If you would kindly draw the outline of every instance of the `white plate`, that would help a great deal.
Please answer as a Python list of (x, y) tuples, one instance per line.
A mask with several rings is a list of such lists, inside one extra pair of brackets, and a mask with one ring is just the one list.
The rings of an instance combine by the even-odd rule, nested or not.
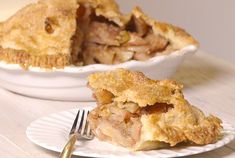
[(89, 101), (93, 100), (91, 92), (87, 87), (87, 78), (91, 73), (103, 71), (108, 71), (113, 70), (117, 68), (124, 68), (132, 70), (136, 70), (144, 72), (147, 76), (153, 79), (163, 79), (171, 77), (176, 71), (185, 58), (190, 56), (194, 54), (197, 49), (197, 47), (193, 45), (184, 48), (180, 50), (173, 52), (169, 54), (161, 55), (154, 57), (144, 62), (140, 61), (129, 61), (121, 64), (113, 65), (109, 65), (99, 64), (91, 65), (80, 67), (70, 66), (63, 69), (55, 69), (51, 71), (46, 70), (35, 67), (30, 67), (28, 71), (22, 69), (19, 65), (15, 64), (7, 64), (4, 62), (0, 62), (0, 86), (11, 91), (28, 96), (39, 98), (54, 100), (73, 101)]
[[(223, 124), (224, 129), (223, 132), (223, 136), (217, 143), (201, 146), (186, 146), (168, 149), (164, 149), (148, 151), (140, 152), (132, 152), (120, 147), (117, 147), (107, 143), (98, 141), (97, 139), (90, 141), (78, 141), (76, 145), (75, 150), (73, 154), (79, 156), (95, 157), (112, 158), (121, 158), (119, 157), (126, 158), (144, 158), (142, 157), (149, 158), (157, 157), (159, 158), (164, 157), (164, 158), (185, 156), (197, 154), (213, 150), (223, 146), (227, 144), (232, 141), (235, 137), (235, 130), (231, 125), (227, 124)], [(61, 152), (68, 139), (68, 134), (77, 112), (77, 108), (72, 110), (66, 111), (50, 115), (51, 116), (41, 118), (32, 123), (27, 129), (26, 133), (28, 138), (34, 143), (44, 148), (57, 152)], [(85, 108), (91, 109), (92, 107)]]

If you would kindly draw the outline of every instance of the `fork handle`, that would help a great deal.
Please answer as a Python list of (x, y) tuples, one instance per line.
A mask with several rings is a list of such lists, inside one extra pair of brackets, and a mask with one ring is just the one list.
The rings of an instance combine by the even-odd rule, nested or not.
[(78, 134), (74, 133), (76, 134), (73, 134), (71, 135), (69, 140), (65, 146), (59, 157), (60, 158), (71, 158), (71, 157), (75, 143), (76, 143), (78, 136)]

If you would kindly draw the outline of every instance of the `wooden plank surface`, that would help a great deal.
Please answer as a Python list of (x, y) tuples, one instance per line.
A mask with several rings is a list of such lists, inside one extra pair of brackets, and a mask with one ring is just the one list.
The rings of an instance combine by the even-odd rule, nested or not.
[[(184, 92), (187, 99), (193, 104), (197, 106), (206, 112), (214, 114), (226, 121), (235, 126), (235, 66), (203, 53), (198, 53), (198, 54), (185, 62), (181, 67), (178, 72), (173, 78), (185, 85)], [(43, 149), (30, 142), (26, 137), (25, 130), (30, 123), (36, 119), (53, 113), (78, 107), (78, 105), (85, 106), (92, 103), (61, 102), (35, 99), (23, 96), (9, 92), (0, 88), (0, 155), (6, 158), (22, 157), (45, 158), (54, 158), (58, 157), (58, 153)], [(187, 157), (190, 158), (235, 158), (235, 141), (219, 149), (206, 153)], [(15, 154), (19, 152), (19, 156)]]

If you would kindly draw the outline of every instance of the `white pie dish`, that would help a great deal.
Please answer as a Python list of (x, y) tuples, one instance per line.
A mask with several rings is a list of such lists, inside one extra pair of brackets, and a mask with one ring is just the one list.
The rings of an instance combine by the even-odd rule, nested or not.
[(70, 101), (89, 101), (93, 100), (91, 91), (87, 87), (87, 76), (92, 73), (103, 71), (108, 71), (113, 70), (117, 68), (123, 68), (140, 71), (150, 78), (155, 79), (163, 79), (170, 78), (176, 71), (182, 62), (188, 57), (193, 55), (197, 51), (197, 46), (191, 45), (180, 50), (167, 54), (154, 57), (144, 62), (140, 61), (129, 61), (125, 63), (114, 65), (107, 65), (99, 64), (91, 65), (80, 67), (70, 66), (63, 69), (58, 69), (48, 70), (42, 69), (35, 67), (31, 67), (27, 70), (25, 70), (17, 64), (8, 64), (4, 62), (0, 62), (0, 85), (4, 88), (13, 92), (28, 96), (45, 99), (55, 100)]

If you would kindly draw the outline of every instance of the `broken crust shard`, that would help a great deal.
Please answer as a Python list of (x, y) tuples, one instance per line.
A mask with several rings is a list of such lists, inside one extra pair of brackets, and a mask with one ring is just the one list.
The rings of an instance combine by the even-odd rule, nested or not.
[(170, 24), (161, 23), (148, 17), (142, 12), (140, 8), (136, 8), (128, 15), (123, 15), (120, 11), (118, 5), (112, 0), (69, 0), (65, 1), (61, 0), (39, 0), (37, 3), (28, 5), (4, 22), (0, 23), (0, 59), (10, 63), (19, 64), (26, 68), (30, 66), (45, 68), (62, 68), (69, 65), (75, 65), (79, 66), (93, 64), (116, 64), (132, 60), (147, 60), (159, 54), (168, 53), (182, 48), (189, 45), (198, 45), (197, 41), (183, 30)]
[(89, 115), (89, 122), (94, 133), (98, 139), (128, 148), (132, 150), (147, 150), (168, 147), (177, 145), (179, 143), (184, 142), (202, 145), (216, 142), (220, 137), (222, 128), (220, 119), (212, 115), (207, 117), (196, 107), (189, 104), (184, 98), (182, 91), (182, 86), (173, 81), (167, 80), (158, 81), (149, 79), (139, 72), (133, 72), (122, 69), (118, 69), (114, 71), (94, 74), (89, 76), (89, 85), (93, 91), (98, 105)]

